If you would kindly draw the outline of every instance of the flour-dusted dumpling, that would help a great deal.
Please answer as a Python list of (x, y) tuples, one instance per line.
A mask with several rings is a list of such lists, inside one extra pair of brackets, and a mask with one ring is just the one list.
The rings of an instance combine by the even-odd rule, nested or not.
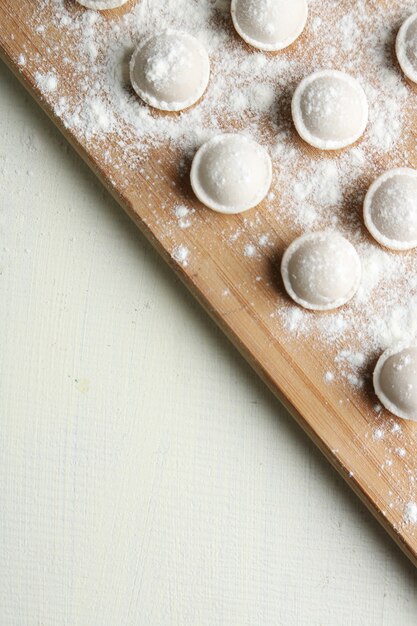
[(285, 48), (295, 41), (304, 29), (308, 13), (307, 0), (232, 0), (231, 7), (231, 12), (234, 25), (237, 32), (247, 43), (256, 48), (267, 51), (277, 51)]
[(361, 277), (361, 265), (359, 257), (353, 245), (338, 233), (325, 231), (303, 235), (292, 242), (285, 252), (281, 264), (281, 271), (285, 289), (293, 300), (305, 308), (315, 310), (330, 310), (341, 306), (350, 300), (358, 289)]
[(352, 144), (361, 137), (365, 130), (368, 120), (368, 104), (364, 91), (356, 79), (349, 75), (336, 70), (322, 70), (314, 73), (304, 78), (295, 91), (292, 102), (292, 114), (295, 126), (301, 137), (309, 144), (319, 149), (328, 150), (340, 149)]
[(386, 172), (373, 183), (367, 192), (364, 203), (364, 222), (371, 235), (382, 245), (393, 250), (406, 250), (417, 247), (417, 171), (410, 168), (398, 168)]
[(206, 206), (220, 213), (234, 214), (242, 212), (254, 207), (262, 201), (269, 189), (272, 177), (272, 164), (268, 153), (263, 147), (253, 140), (243, 134), (222, 134), (214, 137), (203, 145), (197, 152), (193, 160), (191, 171), (191, 185), (198, 199)]
[(396, 41), (396, 54), (400, 66), (405, 75), (412, 81), (417, 83), (417, 13), (415, 13), (406, 20), (401, 27), (398, 33)]
[(98, 10), (114, 9), (123, 5), (130, 0), (76, 0), (79, 4), (86, 8)]
[(146, 103), (155, 108), (167, 111), (177, 111), (188, 108), (200, 99), (207, 87), (210, 73), (210, 64), (208, 55), (204, 47), (196, 38), (185, 32), (170, 29), (150, 37), (134, 51), (130, 64), (130, 74), (132, 86), (136, 92)]
[(390, 348), (383, 353), (379, 359), (375, 368), (374, 373), (373, 380), (375, 392), (383, 406), (396, 416), (406, 419), (417, 421), (417, 345), (400, 345), (402, 344)]

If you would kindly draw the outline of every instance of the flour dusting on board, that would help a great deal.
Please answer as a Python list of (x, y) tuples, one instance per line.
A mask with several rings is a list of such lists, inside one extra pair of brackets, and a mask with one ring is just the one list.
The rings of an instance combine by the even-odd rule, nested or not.
[[(41, 74), (40, 72), (36, 72), (35, 75), (36, 84), (43, 93), (47, 93), (55, 91), (58, 85), (58, 81), (56, 77), (53, 73), (49, 72), (45, 74)], [(22, 63), (19, 64), (22, 65)]]
[(172, 257), (185, 268), (188, 264), (188, 259), (189, 251), (184, 245), (180, 245), (175, 247), (172, 253)]
[(405, 523), (408, 524), (417, 524), (417, 503), (411, 501), (406, 504), (406, 505), (404, 509), (404, 513), (403, 518)]
[[(52, 25), (70, 36), (75, 45), (70, 49), (61, 49), (59, 41), (48, 48), (50, 59), (31, 58), (28, 50), (20, 50), (19, 69), (34, 73), (37, 86), (66, 127), (112, 168), (116, 188), (129, 184), (125, 173), (128, 168), (144, 174), (143, 163), (162, 145), (172, 152), (172, 168), (185, 178), (191, 158), (200, 145), (215, 134), (238, 127), (267, 148), (274, 162), (274, 184), (262, 208), (273, 227), (267, 234), (256, 209), (240, 219), (238, 228), (225, 221), (221, 245), (233, 250), (254, 273), (252, 289), (262, 298), (266, 287), (271, 291), (258, 315), (280, 341), (295, 344), (305, 336), (319, 353), (331, 353), (331, 359), (323, 362), (320, 377), (329, 390), (346, 386), (347, 393), (339, 402), (351, 402), (351, 396), (369, 394), (369, 375), (380, 351), (398, 340), (409, 340), (417, 335), (417, 264), (415, 252), (393, 253), (381, 248), (367, 236), (360, 213), (364, 195), (371, 181), (388, 168), (407, 166), (415, 162), (417, 143), (408, 131), (410, 118), (417, 115), (417, 96), (405, 81), (394, 58), (393, 43), (400, 23), (416, 9), (414, 0), (385, 3), (357, 0), (349, 11), (339, 0), (310, 0), (310, 13), (305, 32), (289, 51), (271, 55), (250, 49), (232, 32), (229, 0), (140, 0), (119, 17), (86, 10), (63, 0), (40, 0), (31, 27), (39, 36), (46, 39), (52, 11)], [(356, 297), (342, 309), (322, 315), (306, 311), (290, 303), (271, 276), (271, 265), (278, 267), (277, 249), (283, 240), (321, 229), (337, 230), (356, 246), (362, 262), (364, 276)], [(161, 29), (161, 25), (190, 32), (205, 45), (211, 60), (211, 76), (207, 91), (197, 105), (179, 114), (164, 115), (149, 108), (135, 95), (129, 83), (128, 61), (136, 44)], [(358, 79), (369, 100), (369, 124), (362, 141), (350, 148), (333, 154), (307, 152), (294, 133), (290, 112), (291, 97), (298, 82), (310, 72), (326, 68), (346, 71)], [(176, 237), (171, 253), (174, 260), (192, 272), (194, 248), (184, 238), (202, 221), (190, 198), (167, 202), (166, 228)], [(380, 471), (393, 475), (397, 463), (408, 459), (402, 428), (377, 405), (369, 409), (373, 424), (367, 444), (386, 447), (386, 461)], [(50, 69), (58, 55), (66, 69), (66, 77), (56, 77)], [(404, 524), (414, 524), (414, 498), (404, 512)], [(417, 470), (408, 470), (410, 496), (414, 493)], [(67, 88), (67, 81), (77, 85), (77, 94)], [(230, 289), (222, 289), (224, 299), (230, 298)]]

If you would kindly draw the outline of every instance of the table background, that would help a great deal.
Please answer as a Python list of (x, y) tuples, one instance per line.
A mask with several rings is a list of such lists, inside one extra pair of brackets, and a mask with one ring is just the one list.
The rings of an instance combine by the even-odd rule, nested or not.
[(414, 569), (183, 287), (4, 66), (0, 67), (0, 626), (250, 626), (415, 626), (417, 613), (417, 579)]

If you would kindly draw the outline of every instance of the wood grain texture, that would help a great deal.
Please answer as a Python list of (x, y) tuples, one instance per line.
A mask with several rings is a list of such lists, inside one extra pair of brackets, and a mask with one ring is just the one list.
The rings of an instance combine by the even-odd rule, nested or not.
[[(178, 242), (175, 233), (164, 228), (164, 206), (178, 198), (192, 198), (186, 179), (177, 180), (174, 153), (169, 150), (151, 152), (145, 170), (122, 172), (104, 162), (101, 151), (76, 138), (53, 112), (52, 102), (41, 95), (35, 80), (35, 64), (28, 63), (24, 68), (18, 67), (18, 57), (23, 47), (39, 54), (38, 65), (44, 63), (47, 40), (42, 34), (32, 32), (29, 26), (31, 13), (36, 10), (36, 2), (0, 0), (0, 48), (2, 57), (61, 130), (69, 141), (119, 203), (176, 272), (266, 383), (290, 411), (298, 422), (411, 560), (417, 565), (417, 539), (413, 527), (404, 525), (400, 507), (390, 508), (390, 492), (400, 502), (405, 503), (410, 495), (404, 470), (400, 475), (404, 478), (393, 481), (392, 475), (383, 469), (385, 459), (383, 448), (364, 446), (372, 424), (372, 397), (362, 393), (353, 395), (348, 403), (340, 403), (341, 396), (346, 397), (346, 390), (325, 385), (323, 381), (323, 362), (331, 362), (332, 356), (315, 352), (307, 339), (281, 341), (275, 326), (267, 321), (276, 300), (279, 281), (276, 277), (276, 260), (290, 239), (290, 229), (277, 229), (260, 210), (260, 232), (273, 232), (274, 254), (251, 263), (233, 248), (223, 246), (225, 227), (230, 232), (238, 227), (242, 218), (218, 216), (197, 207), (198, 219), (193, 229), (182, 234), (182, 240), (192, 252), (192, 260), (186, 268), (175, 262), (171, 253)], [(69, 94), (74, 88), (60, 58), (55, 58), (52, 68), (62, 81)], [(406, 424), (403, 428), (408, 459), (415, 456), (416, 446), (413, 437), (413, 426)], [(122, 160), (123, 155), (115, 137), (110, 137), (106, 148)], [(61, 36), (52, 25), (48, 27), (48, 38)], [(272, 278), (267, 282), (256, 283), (255, 278), (258, 274)], [(397, 459), (398, 468), (407, 469), (407, 459)], [(176, 192), (172, 191), (172, 181), (176, 181)], [(127, 5), (119, 13), (129, 10)], [(158, 179), (158, 186), (150, 183)], [(225, 289), (230, 295), (224, 298)]]

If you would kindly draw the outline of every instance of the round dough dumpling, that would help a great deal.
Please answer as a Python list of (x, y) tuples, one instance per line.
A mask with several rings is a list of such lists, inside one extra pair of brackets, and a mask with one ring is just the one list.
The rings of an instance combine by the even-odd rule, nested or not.
[(353, 245), (338, 233), (325, 231), (303, 235), (292, 242), (285, 252), (281, 264), (281, 272), (285, 288), (290, 297), (297, 303), (307, 309), (324, 311), (334, 309), (341, 306), (350, 300), (358, 289), (361, 277), (361, 265), (359, 257)]
[(385, 408), (395, 415), (401, 418), (417, 421), (417, 346), (413, 345), (399, 345), (390, 348), (383, 353), (379, 359), (374, 371), (373, 380), (375, 392), (380, 401)]
[(250, 45), (258, 49), (268, 51), (278, 51), (287, 47), (295, 41), (304, 29), (308, 13), (307, 0), (232, 0), (231, 7), (232, 20), (235, 28), (239, 35)]
[(388, 171), (381, 176), (372, 184), (367, 193), (364, 202), (364, 222), (371, 235), (382, 245), (393, 250), (406, 250), (417, 247), (417, 170), (409, 168), (399, 168)]
[(243, 134), (230, 134), (217, 135), (201, 146), (194, 157), (191, 169), (191, 185), (198, 199), (209, 208), (221, 213), (234, 214), (242, 212), (252, 208), (262, 201), (270, 188), (272, 177), (272, 165), (270, 157), (266, 150), (255, 141)]
[(101, 10), (112, 9), (117, 8), (127, 3), (129, 0), (76, 0), (79, 4), (86, 8), (97, 10)]
[(152, 36), (139, 46), (133, 54), (130, 64), (130, 76), (132, 85), (137, 94), (148, 104), (155, 108), (166, 111), (178, 111), (188, 108), (199, 100), (207, 88), (210, 72), (209, 57), (203, 45), (195, 38), (187, 33), (170, 29)]
[(365, 93), (357, 80), (348, 74), (335, 70), (322, 70), (314, 73), (303, 79), (296, 89), (292, 101), (292, 116), (297, 132), (308, 143), (314, 147), (324, 150), (334, 150), (346, 147), (358, 140), (364, 132), (368, 121), (368, 105)]
[(396, 41), (396, 54), (400, 66), (405, 75), (412, 81), (417, 83), (417, 13), (413, 13), (402, 25), (398, 33)]

